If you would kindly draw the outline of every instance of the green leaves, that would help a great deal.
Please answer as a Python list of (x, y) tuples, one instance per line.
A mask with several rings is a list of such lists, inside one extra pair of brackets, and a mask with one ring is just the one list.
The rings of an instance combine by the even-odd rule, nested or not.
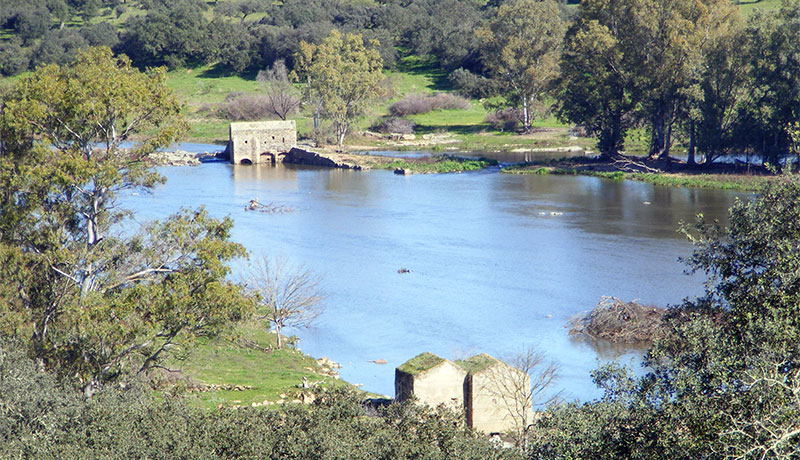
[[(164, 221), (153, 223), (138, 232), (122, 228), (131, 214), (117, 205), (119, 191), (150, 187), (163, 180), (146, 162), (147, 155), (178, 140), (186, 128), (178, 102), (164, 84), (164, 71), (138, 72), (124, 56), (115, 59), (107, 48), (95, 48), (80, 54), (71, 67), (47, 66), (20, 80), (5, 97), (0, 127), (4, 145), (0, 160), (0, 262), (0, 325), (6, 333), (27, 341), (30, 352), (60, 374), (82, 385), (90, 395), (103, 383), (147, 371), (169, 355), (181, 354), (197, 337), (214, 335), (249, 312), (250, 304), (239, 288), (226, 280), (229, 260), (247, 255), (243, 247), (229, 241), (232, 221), (212, 219), (203, 209), (181, 212)], [(122, 142), (134, 135), (138, 143), (128, 149), (121, 148)]]
[(338, 30), (333, 30), (330, 36), (319, 46), (302, 42), (296, 57), (294, 76), (303, 75), (309, 85), (307, 99), (318, 108), (318, 112), (331, 120), (337, 135), (337, 143), (341, 146), (352, 122), (364, 112), (369, 102), (383, 94), (381, 83), (383, 79), (382, 69), (383, 65), (376, 40), (366, 45), (361, 35), (351, 34), (342, 35)]
[(531, 113), (532, 106), (543, 98), (544, 94), (558, 74), (558, 62), (563, 41), (564, 27), (559, 14), (558, 6), (555, 1), (518, 0), (501, 4), (495, 18), (489, 22), (486, 28), (478, 30), (477, 35), (483, 44), (482, 54), (487, 65), (494, 75), (503, 82), (508, 97), (518, 100), (523, 112), (523, 129), (527, 131), (535, 115)]

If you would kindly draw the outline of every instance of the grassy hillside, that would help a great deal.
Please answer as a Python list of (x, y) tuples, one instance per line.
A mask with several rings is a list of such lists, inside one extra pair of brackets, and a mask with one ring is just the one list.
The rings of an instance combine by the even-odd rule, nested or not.
[(265, 407), (276, 407), (281, 399), (289, 403), (298, 397), (304, 376), (310, 384), (326, 386), (337, 386), (350, 384), (322, 373), (323, 369), (314, 359), (291, 347), (286, 347), (280, 350), (263, 351), (275, 343), (274, 334), (265, 331), (258, 323), (246, 323), (238, 326), (239, 338), (233, 341), (221, 338), (201, 342), (186, 360), (172, 362), (169, 367), (179, 370), (194, 383), (202, 385), (229, 385), (249, 388), (242, 390), (230, 389), (189, 393), (197, 404), (210, 408), (219, 406), (246, 405), (268, 401), (276, 404)]

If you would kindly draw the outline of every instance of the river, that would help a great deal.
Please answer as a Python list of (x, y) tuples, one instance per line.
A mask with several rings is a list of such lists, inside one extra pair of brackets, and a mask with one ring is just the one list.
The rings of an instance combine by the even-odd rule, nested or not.
[[(193, 167), (167, 167), (159, 169), (169, 180), (152, 193), (126, 197), (125, 204), (133, 208), (139, 221), (166, 216), (182, 207), (205, 206), (213, 216), (234, 218), (233, 239), (245, 245), (253, 254), (285, 258), (321, 274), (327, 295), (325, 311), (313, 328), (291, 331), (300, 337), (300, 349), (314, 356), (326, 356), (342, 364), (341, 377), (375, 393), (393, 395), (394, 367), (426, 350), (448, 358), (463, 358), (482, 352), (500, 357), (533, 344), (561, 366), (561, 377), (556, 385), (566, 399), (588, 400), (601, 394), (591, 383), (590, 372), (599, 362), (614, 359), (637, 366), (637, 354), (599, 350), (571, 338), (565, 325), (570, 317), (593, 307), (603, 295), (664, 306), (701, 293), (703, 275), (688, 276), (677, 257), (690, 255), (691, 246), (677, 231), (680, 221), (691, 221), (697, 213), (722, 220), (737, 194), (724, 191), (659, 187), (637, 182), (578, 177), (500, 174), (498, 169), (462, 174), (396, 176), (388, 171), (352, 171), (286, 166), (236, 166), (225, 163), (208, 163)], [(292, 208), (293, 212), (270, 214), (243, 211), (246, 203), (252, 199)], [(380, 358), (389, 361), (385, 366), (369, 362)], [(410, 273), (398, 274), (400, 268), (411, 269)]]

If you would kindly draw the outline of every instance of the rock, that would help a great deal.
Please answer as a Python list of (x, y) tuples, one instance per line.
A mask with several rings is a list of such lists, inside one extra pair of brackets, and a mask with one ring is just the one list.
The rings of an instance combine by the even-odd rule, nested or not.
[(402, 134), (401, 137), (402, 141), (403, 140), (409, 141), (416, 140), (416, 135), (412, 134)]
[(401, 268), (397, 270), (398, 275), (399, 274), (406, 274), (411, 272), (411, 270), (406, 268)]
[(372, 363), (380, 365), (384, 365), (388, 363), (388, 361), (384, 359), (378, 359), (374, 360), (371, 360)]
[(394, 174), (399, 175), (407, 175), (411, 172), (403, 168), (397, 168), (394, 170)]

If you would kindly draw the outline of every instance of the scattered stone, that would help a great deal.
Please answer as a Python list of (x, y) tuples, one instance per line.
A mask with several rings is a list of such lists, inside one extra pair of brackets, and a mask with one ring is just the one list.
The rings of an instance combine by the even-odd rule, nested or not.
[(317, 362), (320, 366), (325, 367), (338, 369), (342, 367), (339, 363), (333, 361), (326, 357), (322, 357), (318, 359), (317, 358)]

